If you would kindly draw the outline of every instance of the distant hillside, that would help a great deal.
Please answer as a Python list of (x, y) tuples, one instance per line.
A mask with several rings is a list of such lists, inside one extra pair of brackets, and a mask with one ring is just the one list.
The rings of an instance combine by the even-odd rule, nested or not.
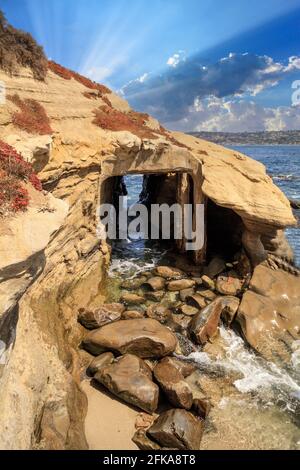
[(261, 132), (226, 133), (224, 132), (190, 132), (189, 134), (218, 144), (229, 145), (239, 144), (254, 145), (300, 145), (300, 130), (296, 130), (294, 131), (283, 131)]

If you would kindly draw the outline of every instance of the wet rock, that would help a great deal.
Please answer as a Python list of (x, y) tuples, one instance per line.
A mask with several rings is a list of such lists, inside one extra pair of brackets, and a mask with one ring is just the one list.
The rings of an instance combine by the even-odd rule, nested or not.
[(202, 296), (198, 294), (194, 294), (194, 295), (186, 297), (186, 301), (188, 305), (196, 308), (201, 310), (201, 309), (205, 308), (206, 304), (205, 300)]
[(144, 283), (147, 281), (147, 277), (146, 276), (142, 276), (140, 277), (128, 280), (125, 280), (121, 285), (122, 288), (126, 290), (138, 290), (142, 285)]
[(191, 390), (189, 386), (185, 381), (183, 376), (178, 368), (169, 361), (162, 360), (158, 363), (154, 369), (153, 373), (156, 380), (167, 397), (170, 403), (175, 407), (189, 409), (191, 408), (193, 401), (193, 395)]
[(162, 449), (161, 446), (148, 437), (146, 431), (142, 429), (138, 429), (140, 430), (137, 430), (132, 439), (132, 440), (137, 446), (140, 450), (153, 451)]
[(178, 268), (171, 267), (165, 266), (157, 266), (154, 271), (157, 275), (162, 277), (168, 280), (178, 280), (183, 278), (187, 276), (186, 275), (183, 271)]
[(218, 328), (222, 312), (232, 304), (232, 297), (219, 297), (202, 310), (196, 315), (192, 319), (189, 325), (189, 332), (192, 339), (197, 343), (203, 345), (208, 341), (218, 334)]
[(83, 342), (84, 348), (93, 354), (99, 354), (106, 350), (116, 351), (121, 354), (130, 353), (135, 354), (140, 357), (147, 358), (163, 357), (173, 352), (176, 348), (177, 344), (177, 340), (174, 334), (166, 327), (155, 320), (148, 318), (143, 319), (123, 320), (105, 326), (88, 334)]
[(156, 302), (160, 302), (163, 298), (165, 294), (165, 291), (156, 291), (152, 292), (150, 291), (145, 293), (145, 298), (148, 300)]
[(160, 362), (164, 361), (164, 363), (172, 364), (172, 366), (176, 367), (183, 376), (185, 378), (192, 374), (197, 369), (195, 365), (189, 362), (181, 360), (175, 357), (169, 357), (169, 356), (165, 358)]
[(155, 417), (153, 414), (150, 414), (142, 412), (138, 414), (138, 415), (135, 422), (135, 427), (137, 430), (140, 429), (148, 429), (153, 423), (156, 418)]
[(260, 354), (268, 360), (272, 360), (276, 362), (281, 366), (290, 361), (292, 350), (292, 345), (294, 341), (300, 340), (300, 298), (299, 294), (300, 290), (300, 278), (292, 275), (281, 270), (275, 271), (264, 265), (260, 265), (255, 268), (253, 276), (250, 284), (250, 288), (243, 296), (236, 319), (242, 330), (244, 336), (249, 344)]
[(209, 276), (205, 275), (201, 278), (203, 286), (208, 288), (209, 289), (214, 290), (215, 288), (215, 283)]
[(210, 290), (206, 289), (208, 290), (198, 290), (197, 293), (198, 294), (204, 298), (204, 299), (208, 301), (212, 301), (218, 296), (215, 293)]
[(201, 277), (192, 277), (192, 280), (195, 281), (196, 286), (200, 286), (203, 285), (203, 282)]
[(233, 296), (237, 295), (240, 291), (242, 287), (243, 283), (243, 281), (237, 277), (229, 274), (225, 276), (219, 276), (217, 279), (216, 285), (216, 289), (220, 294), (224, 295)]
[(198, 416), (204, 420), (206, 419), (211, 409), (211, 404), (209, 400), (208, 399), (204, 399), (196, 398), (193, 400), (192, 409)]
[(191, 413), (183, 409), (172, 409), (161, 414), (147, 432), (147, 435), (151, 437), (161, 445), (162, 447), (175, 448), (182, 450), (188, 449), (189, 450), (199, 450), (201, 440), (204, 428), (204, 422), (198, 419)]
[(147, 316), (148, 317), (156, 320), (163, 324), (167, 323), (170, 319), (172, 315), (172, 312), (167, 308), (162, 305), (151, 305), (147, 310), (146, 314)]
[(127, 305), (135, 305), (142, 304), (146, 301), (145, 300), (142, 296), (136, 294), (130, 293), (124, 293), (121, 297), (121, 301)]
[(238, 256), (237, 262), (235, 264), (235, 269), (239, 276), (243, 278), (247, 277), (251, 277), (252, 273), (252, 268), (250, 260), (244, 251), (242, 251)]
[(183, 333), (184, 334), (185, 334), (188, 328), (189, 324), (192, 318), (182, 314), (172, 314), (172, 321), (170, 324), (170, 326), (174, 331)]
[(151, 413), (157, 409), (159, 393), (158, 386), (152, 382), (152, 373), (143, 360), (136, 356), (131, 354), (127, 354), (121, 357), (118, 361), (101, 369), (95, 376), (95, 380), (105, 386), (108, 390), (119, 398), (144, 410)]
[(190, 288), (188, 289), (184, 289), (179, 292), (180, 300), (183, 302), (185, 302), (187, 297), (192, 296), (195, 292), (194, 288)]
[(156, 277), (149, 278), (143, 285), (143, 287), (145, 287), (153, 291), (161, 291), (164, 289), (165, 285), (166, 282), (164, 278), (156, 276)]
[(93, 376), (104, 367), (110, 364), (114, 361), (114, 355), (110, 352), (106, 352), (94, 358), (91, 362), (87, 370), (87, 372), (89, 376)]
[(235, 318), (237, 312), (240, 304), (240, 299), (236, 297), (232, 296), (227, 296), (227, 304), (222, 313), (221, 316), (222, 319), (227, 326), (230, 326)]
[(79, 311), (78, 320), (85, 328), (90, 329), (94, 329), (98, 328), (107, 324), (118, 320), (121, 318), (121, 314), (124, 312), (125, 308), (122, 304), (116, 303), (106, 304), (93, 311), (82, 308)]
[(195, 307), (187, 305), (188, 304), (183, 304), (182, 306), (181, 304), (180, 311), (181, 313), (187, 316), (193, 316), (199, 312), (199, 309)]
[(167, 287), (169, 291), (181, 291), (185, 289), (193, 288), (195, 285), (195, 281), (194, 281), (190, 279), (181, 279), (183, 280), (178, 280), (172, 281), (168, 283)]
[(122, 315), (122, 319), (126, 320), (133, 319), (143, 318), (144, 317), (144, 313), (140, 311), (136, 310), (126, 310)]
[(214, 278), (221, 273), (226, 269), (225, 261), (221, 258), (219, 257), (214, 257), (211, 261), (208, 266), (204, 268), (204, 274), (205, 274), (211, 278)]

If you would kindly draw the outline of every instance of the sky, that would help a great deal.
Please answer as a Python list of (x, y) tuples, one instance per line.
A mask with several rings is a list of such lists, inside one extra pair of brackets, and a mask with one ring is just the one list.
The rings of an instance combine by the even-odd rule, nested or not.
[(128, 100), (131, 105), (139, 111), (150, 113), (171, 129), (187, 131), (218, 131), (233, 132), (300, 129), (300, 0), (76, 0), (0, 0), (0, 6), (10, 23), (16, 27), (30, 32), (44, 48), (47, 57), (59, 63), (108, 86)]

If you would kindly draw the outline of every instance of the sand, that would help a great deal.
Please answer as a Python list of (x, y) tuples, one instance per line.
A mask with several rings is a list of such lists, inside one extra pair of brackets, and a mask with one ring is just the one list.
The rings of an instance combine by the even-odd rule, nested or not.
[(88, 399), (88, 409), (85, 424), (85, 431), (90, 450), (137, 450), (137, 446), (131, 440), (135, 432), (135, 424), (136, 418), (139, 412), (135, 409), (121, 402), (116, 398), (109, 394), (101, 386), (97, 389), (92, 385), (90, 380), (86, 379), (81, 384), (83, 390), (86, 394)]

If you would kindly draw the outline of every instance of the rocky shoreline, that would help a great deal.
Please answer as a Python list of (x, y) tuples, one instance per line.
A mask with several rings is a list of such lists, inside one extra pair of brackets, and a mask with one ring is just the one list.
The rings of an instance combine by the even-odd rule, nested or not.
[[(79, 309), (78, 321), (89, 331), (82, 342), (82, 348), (94, 357), (87, 366), (86, 373), (95, 385), (99, 384), (118, 399), (140, 411), (136, 421), (136, 431), (131, 440), (142, 450), (176, 449), (181, 450), (199, 450), (204, 431), (207, 426), (207, 419), (215, 401), (205, 394), (196, 379), (199, 373), (197, 366), (188, 359), (188, 354), (192, 351), (208, 350), (215, 346), (219, 355), (221, 350), (218, 345), (219, 328), (222, 322), (228, 329), (243, 324), (243, 317), (239, 308), (244, 295), (249, 291), (252, 276), (251, 265), (245, 253), (240, 253), (232, 262), (226, 263), (222, 258), (216, 257), (204, 268), (193, 266), (184, 270), (174, 266), (158, 266), (151, 271), (142, 272), (132, 279), (123, 281), (120, 303), (105, 304), (94, 310)], [(272, 269), (266, 264), (267, 272)], [(244, 337), (247, 340), (247, 331)]]

